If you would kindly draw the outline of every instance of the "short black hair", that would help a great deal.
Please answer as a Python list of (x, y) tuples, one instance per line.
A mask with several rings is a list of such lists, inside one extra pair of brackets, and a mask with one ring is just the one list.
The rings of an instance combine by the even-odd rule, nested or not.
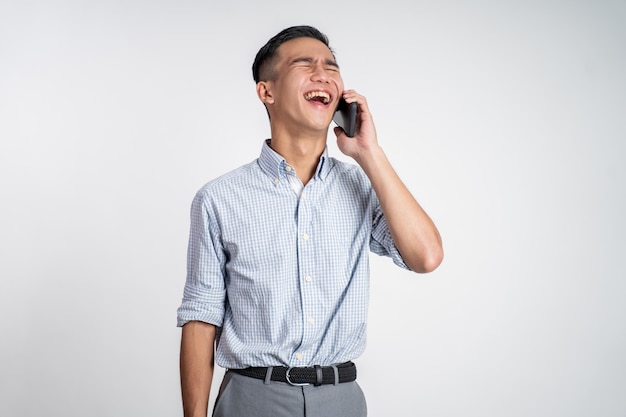
[(318, 40), (325, 44), (331, 51), (335, 55), (329, 45), (328, 37), (314, 27), (308, 26), (293, 26), (283, 30), (269, 40), (257, 53), (252, 67), (253, 77), (255, 82), (271, 80), (274, 75), (273, 67), (275, 63), (276, 53), (280, 45), (290, 40), (298, 38), (307, 37)]

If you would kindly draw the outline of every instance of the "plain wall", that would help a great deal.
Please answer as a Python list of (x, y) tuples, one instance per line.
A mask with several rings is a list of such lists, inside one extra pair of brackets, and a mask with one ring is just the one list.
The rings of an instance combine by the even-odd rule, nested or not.
[[(622, 217), (626, 211), (626, 3), (622, 1), (314, 1), (6, 1), (0, 4), (0, 416), (182, 416), (178, 377), (179, 330), (174, 317), (183, 292), (190, 202), (196, 190), (211, 179), (256, 158), (270, 130), (265, 111), (256, 96), (250, 69), (255, 52), (277, 31), (295, 24), (314, 24), (331, 38), (346, 84), (367, 96), (381, 143), (397, 171), (440, 228), (446, 253), (442, 266), (432, 274), (420, 276), (399, 269), (388, 259), (372, 256), (372, 289), (368, 349), (358, 361), (360, 382), (368, 399), (370, 416), (623, 417), (626, 413), (626, 223)], [(347, 161), (338, 151), (330, 133), (330, 154)]]

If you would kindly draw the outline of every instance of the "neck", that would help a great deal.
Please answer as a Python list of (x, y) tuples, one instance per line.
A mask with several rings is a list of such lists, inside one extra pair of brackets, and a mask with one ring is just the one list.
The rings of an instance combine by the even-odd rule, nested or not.
[(321, 156), (326, 146), (326, 134), (305, 135), (301, 133), (297, 135), (289, 134), (272, 129), (272, 135), (270, 144), (271, 148), (282, 156), (286, 160), (288, 164), (294, 167), (299, 178), (305, 186), (315, 173)]

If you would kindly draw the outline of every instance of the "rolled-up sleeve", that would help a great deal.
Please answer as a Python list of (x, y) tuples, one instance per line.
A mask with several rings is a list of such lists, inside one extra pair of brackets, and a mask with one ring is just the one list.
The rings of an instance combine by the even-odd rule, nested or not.
[(374, 196), (373, 201), (372, 232), (370, 242), (370, 250), (377, 255), (390, 257), (396, 265), (408, 270), (410, 269), (405, 263), (393, 240), (386, 220), (384, 216), (378, 199)]
[(219, 326), (223, 324), (226, 294), (224, 276), (226, 257), (220, 238), (220, 230), (213, 207), (207, 189), (202, 189), (196, 195), (191, 206), (191, 224), (189, 238), (187, 258), (187, 275), (182, 302), (177, 311), (177, 326), (182, 326), (190, 321), (201, 321)]

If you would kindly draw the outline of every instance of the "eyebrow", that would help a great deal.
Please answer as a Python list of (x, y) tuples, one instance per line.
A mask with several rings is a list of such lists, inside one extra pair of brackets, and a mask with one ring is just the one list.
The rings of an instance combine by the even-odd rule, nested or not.
[[(316, 60), (315, 59), (311, 57), (296, 57), (298, 58), (294, 58), (291, 62), (291, 64), (301, 63), (302, 62), (308, 63), (312, 63)], [(329, 59), (325, 59), (323, 64), (337, 68), (339, 68), (339, 66), (335, 60)]]

